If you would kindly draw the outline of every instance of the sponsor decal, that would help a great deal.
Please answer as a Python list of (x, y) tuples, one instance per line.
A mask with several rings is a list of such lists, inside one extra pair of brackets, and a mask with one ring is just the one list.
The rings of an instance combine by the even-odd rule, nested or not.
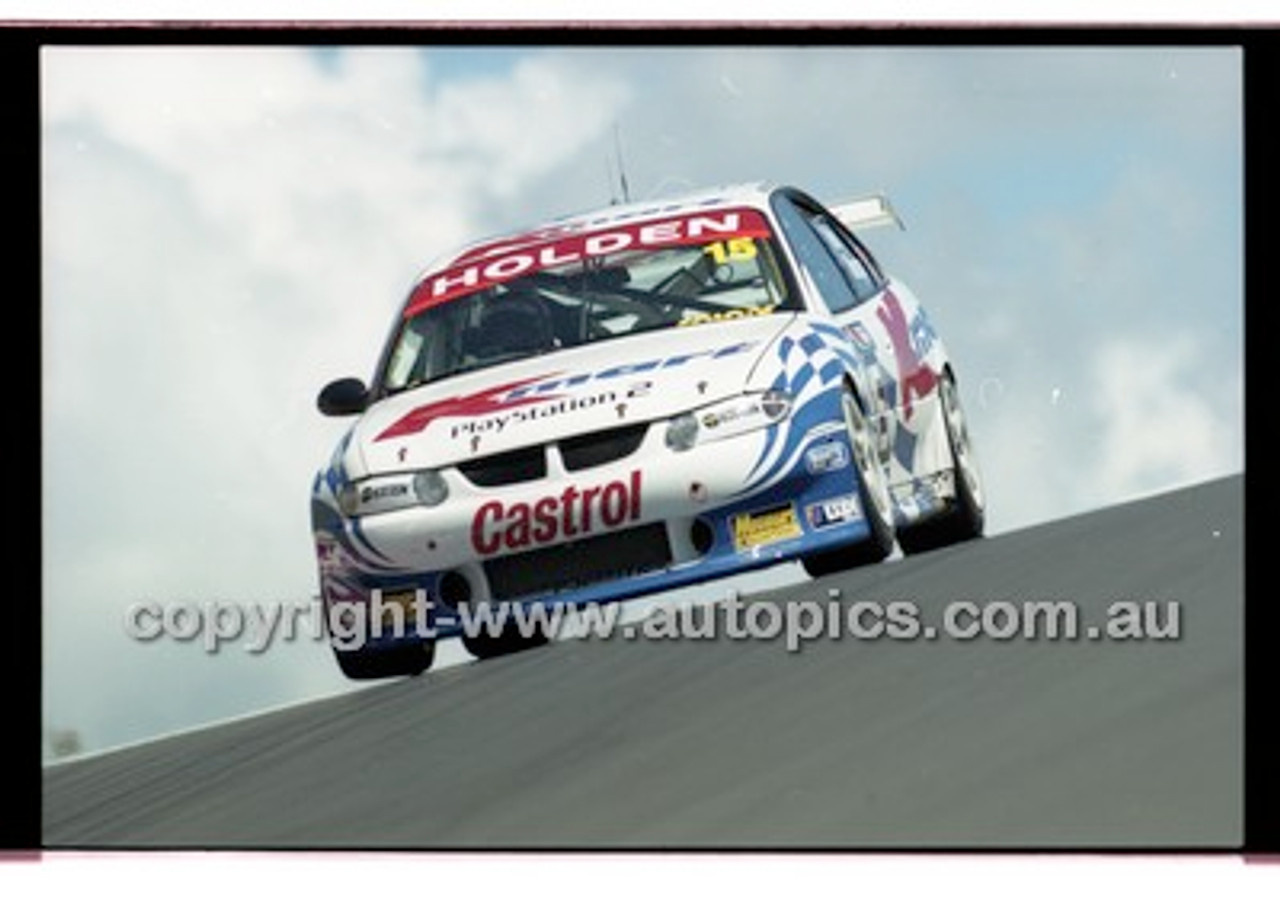
[(487, 288), (539, 270), (557, 267), (627, 250), (645, 250), (726, 240), (770, 236), (767, 222), (760, 212), (748, 209), (730, 209), (698, 213), (639, 223), (619, 223), (606, 229), (589, 232), (562, 231), (540, 240), (538, 235), (467, 254), (447, 269), (426, 277), (415, 289), (406, 305), (404, 316), (409, 318), (426, 309), (463, 295)]
[(872, 361), (876, 356), (874, 340), (864, 324), (856, 321), (845, 327), (845, 332), (853, 344), (860, 357), (865, 361)]
[(360, 493), (360, 504), (368, 504), (380, 500), (407, 495), (410, 487), (406, 484), (389, 484), (380, 486), (365, 486)]
[(496, 414), (479, 419), (458, 422), (451, 427), (450, 436), (456, 438), (462, 435), (476, 436), (487, 433), (501, 434), (510, 425), (517, 425), (558, 416), (603, 405), (617, 407), (621, 395), (633, 398), (647, 393), (649, 384), (634, 385), (624, 394), (613, 391), (588, 396), (563, 398), (556, 401), (551, 398), (529, 407)]
[(816, 529), (825, 527), (861, 518), (861, 511), (858, 499), (855, 495), (847, 495), (811, 504), (806, 507), (806, 516), (811, 526)]
[[(418, 609), (416, 588), (407, 588), (393, 591), (379, 590), (375, 589), (375, 594), (379, 597), (380, 601), (377, 607), (381, 609), (381, 624), (384, 629), (395, 629), (397, 620), (401, 623), (415, 621)], [(394, 611), (394, 607), (399, 607), (401, 611), (398, 619)]]
[(913, 348), (918, 358), (922, 358), (928, 355), (936, 340), (936, 333), (924, 313), (920, 308), (910, 325), (910, 336)]
[(563, 377), (556, 375), (524, 384), (510, 392), (511, 398), (520, 398), (533, 394), (539, 394), (564, 389), (598, 381), (605, 381), (660, 370), (665, 370), (683, 366), (694, 360), (718, 360), (750, 350), (757, 345), (757, 341), (746, 341), (715, 348), (614, 366), (595, 372)]
[(520, 236), (476, 247), (459, 256), (451, 265), (456, 266), (505, 254), (521, 248), (540, 245), (552, 240), (628, 221), (688, 212), (699, 207), (708, 207), (720, 205), (724, 202), (721, 198), (712, 197), (696, 203), (676, 203), (663, 206), (618, 211), (610, 209), (585, 219), (563, 220)]
[(639, 521), (641, 513), (641, 470), (635, 470), (625, 479), (583, 488), (571, 485), (556, 495), (543, 497), (531, 502), (506, 503), (496, 499), (480, 506), (474, 516), (471, 529), (472, 546), (479, 555), (488, 556), (503, 550), (514, 551), (617, 528), (629, 522)]
[(909, 421), (913, 415), (912, 396), (925, 397), (936, 387), (937, 374), (925, 364), (913, 341), (904, 310), (895, 294), (890, 290), (884, 290), (882, 303), (876, 310), (877, 316), (888, 332), (892, 342), (894, 355), (897, 362), (904, 421)]
[(340, 568), (343, 562), (340, 545), (335, 541), (317, 533), (315, 540), (315, 547), (317, 563), (322, 571)]
[(709, 323), (713, 323), (764, 316), (769, 315), (777, 309), (777, 304), (768, 304), (759, 306), (733, 309), (717, 312), (698, 312), (690, 314), (683, 318), (677, 323), (679, 327), (685, 327)]
[(593, 372), (566, 376), (558, 373), (510, 382), (465, 395), (431, 402), (415, 408), (390, 425), (374, 438), (374, 442), (419, 433), (435, 420), (445, 418), (463, 418), (471, 421), (455, 425), (451, 432), (453, 438), (464, 436), (474, 437), (485, 432), (499, 433), (507, 426), (596, 407), (603, 402), (616, 407), (619, 403), (648, 396), (654, 387), (651, 381), (637, 380), (623, 388), (580, 397), (565, 397), (561, 391), (598, 382), (606, 382), (648, 372), (676, 368), (695, 360), (717, 360), (744, 352), (756, 346), (756, 341), (747, 341), (716, 348), (615, 366)]
[(765, 413), (759, 400), (751, 400), (747, 405), (723, 407), (718, 410), (707, 411), (701, 415), (700, 422), (703, 427), (709, 430), (713, 430), (743, 420), (757, 417)]
[(802, 530), (793, 505), (787, 505), (759, 512), (742, 514), (732, 517), (731, 528), (736, 550), (741, 551), (801, 536)]
[(339, 541), (324, 533), (316, 533), (315, 539), (316, 556), (319, 570), (322, 574), (349, 571), (359, 565), (359, 560)]
[(449, 417), (476, 417), (501, 409), (549, 400), (554, 397), (513, 397), (512, 393), (519, 388), (542, 379), (537, 377), (502, 384), (460, 397), (450, 397), (417, 407), (398, 420), (375, 437), (375, 441), (379, 441), (421, 432), (435, 419)]
[(820, 474), (842, 469), (848, 465), (849, 459), (848, 449), (844, 443), (836, 441), (832, 441), (819, 444), (813, 447), (806, 453), (805, 460), (806, 470), (811, 474)]

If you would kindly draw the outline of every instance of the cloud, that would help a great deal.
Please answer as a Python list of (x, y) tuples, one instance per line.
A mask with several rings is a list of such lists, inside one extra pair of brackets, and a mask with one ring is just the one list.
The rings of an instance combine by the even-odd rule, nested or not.
[(1121, 499), (1241, 469), (1243, 462), (1240, 422), (1242, 418), (1243, 383), (1241, 370), (1227, 360), (1216, 359), (1193, 337), (1184, 334), (1158, 343), (1112, 338), (1098, 349), (1092, 374), (1095, 384), (1095, 405), (1102, 422), (1098, 445), (1095, 492), (1098, 497)]

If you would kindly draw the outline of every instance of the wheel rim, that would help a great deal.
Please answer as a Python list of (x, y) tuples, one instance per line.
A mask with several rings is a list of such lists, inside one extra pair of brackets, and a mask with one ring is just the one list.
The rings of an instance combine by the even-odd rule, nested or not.
[(945, 424), (955, 463), (956, 472), (963, 481), (976, 506), (981, 509), (983, 505), (983, 494), (981, 478), (973, 452), (964, 415), (955, 392), (954, 386), (949, 379), (944, 378), (941, 382), (941, 396), (943, 404)]
[(843, 399), (844, 414), (852, 445), (855, 465), (866, 490), (867, 497), (881, 523), (887, 525), (890, 520), (890, 503), (887, 486), (880, 468), (865, 420), (852, 395), (846, 393)]

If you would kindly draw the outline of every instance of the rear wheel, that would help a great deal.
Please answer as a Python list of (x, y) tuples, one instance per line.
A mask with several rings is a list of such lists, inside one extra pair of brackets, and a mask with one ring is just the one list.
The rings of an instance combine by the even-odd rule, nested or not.
[(376, 679), (403, 676), (417, 676), (429, 669), (434, 659), (435, 641), (423, 641), (386, 649), (353, 651), (334, 648), (334, 653), (340, 669), (346, 677), (356, 680)]
[(875, 439), (867, 419), (853, 391), (846, 388), (841, 400), (843, 413), (853, 452), (860, 506), (870, 528), (870, 536), (858, 543), (803, 557), (802, 563), (807, 573), (814, 578), (849, 568), (881, 561), (892, 552), (895, 538), (890, 497), (886, 480), (875, 447)]
[(974, 456), (966, 422), (954, 382), (948, 372), (938, 383), (939, 401), (951, 453), (955, 495), (950, 507), (940, 515), (898, 534), (898, 542), (905, 554), (917, 553), (980, 537), (985, 527), (985, 499), (981, 476)]

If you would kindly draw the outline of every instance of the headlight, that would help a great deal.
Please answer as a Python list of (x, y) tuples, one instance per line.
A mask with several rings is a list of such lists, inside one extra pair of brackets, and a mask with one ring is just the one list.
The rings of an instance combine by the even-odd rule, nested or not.
[(769, 390), (762, 395), (760, 401), (761, 409), (771, 422), (780, 420), (789, 414), (793, 399), (790, 394), (779, 390)]
[(431, 470), (417, 472), (413, 479), (412, 486), (414, 494), (419, 502), (424, 505), (430, 507), (438, 505), (448, 497), (448, 487), (444, 479), (437, 471)]
[(378, 476), (343, 485), (337, 495), (339, 507), (346, 516), (353, 517), (386, 512), (420, 505), (437, 506), (448, 497), (448, 487), (442, 476), (434, 470), (425, 470), (416, 473)]
[(666, 437), (667, 446), (676, 451), (685, 451), (699, 443), (736, 436), (781, 421), (790, 413), (793, 400), (790, 394), (777, 390), (770, 390), (762, 393), (750, 393), (675, 417), (669, 422)]
[(691, 413), (684, 413), (671, 420), (669, 423), (666, 435), (666, 445), (678, 453), (692, 448), (696, 444), (699, 427), (697, 418)]

